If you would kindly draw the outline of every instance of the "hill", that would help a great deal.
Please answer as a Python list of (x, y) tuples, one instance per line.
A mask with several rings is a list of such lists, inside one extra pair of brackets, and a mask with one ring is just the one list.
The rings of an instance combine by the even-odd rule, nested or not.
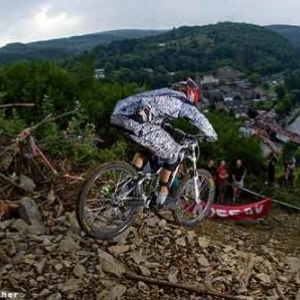
[(300, 26), (282, 25), (271, 25), (269, 26), (265, 26), (269, 29), (281, 35), (291, 42), (296, 48), (300, 48)]
[[(10, 44), (0, 49), (0, 65), (24, 59), (31, 60), (39, 59), (62, 60), (78, 55), (86, 51), (92, 52), (96, 57), (98, 67), (104, 67), (108, 70), (114, 71), (123, 69), (138, 70), (145, 68), (160, 69), (161, 73), (168, 71), (173, 72), (181, 71), (192, 72), (203, 72), (224, 66), (229, 65), (244, 72), (250, 72), (271, 73), (281, 71), (294, 66), (297, 58), (294, 47), (296, 39), (292, 41), (284, 36), (283, 32), (290, 32), (289, 30), (284, 31), (282, 28), (294, 26), (277, 25), (265, 27), (250, 24), (240, 23), (224, 22), (212, 25), (189, 27), (185, 26), (167, 31), (151, 30), (118, 30), (51, 40), (24, 44), (20, 43)], [(295, 39), (298, 34), (293, 34)]]
[(153, 30), (115, 30), (104, 32), (70, 37), (29, 43), (12, 43), (0, 48), (0, 64), (9, 63), (17, 60), (26, 59), (30, 60), (43, 58), (44, 59), (59, 59), (86, 51), (90, 51), (97, 45), (110, 43), (114, 41), (125, 39), (132, 39), (146, 37), (164, 32), (165, 31)]
[(131, 40), (117, 41), (107, 45), (99, 45), (93, 50), (93, 54), (97, 57), (99, 67), (104, 67), (108, 65), (110, 69), (115, 69), (126, 68), (130, 69), (149, 68), (155, 68), (162, 67), (169, 71), (186, 71), (190, 72), (210, 70), (225, 65), (230, 65), (244, 71), (251, 71), (265, 73), (279, 71), (292, 66), (293, 48), (290, 42), (278, 34), (264, 27), (250, 24), (240, 23), (223, 22), (213, 25), (186, 27), (186, 26), (175, 29), (159, 35), (135, 40)]

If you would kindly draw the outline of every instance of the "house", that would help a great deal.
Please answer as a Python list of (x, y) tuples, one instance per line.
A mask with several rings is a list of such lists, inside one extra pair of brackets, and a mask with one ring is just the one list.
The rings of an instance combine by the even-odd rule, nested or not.
[(251, 88), (251, 84), (249, 80), (238, 80), (234, 82), (233, 82), (236, 86), (243, 89), (247, 89)]
[(153, 74), (154, 72), (155, 71), (151, 68), (144, 68), (144, 71), (150, 74)]
[(234, 82), (241, 80), (244, 76), (245, 75), (241, 72), (228, 66), (225, 66), (218, 69), (215, 74), (218, 78), (228, 84)]
[(201, 80), (201, 85), (206, 85), (219, 84), (219, 79), (214, 78), (214, 76), (212, 75), (204, 75), (203, 78), (203, 80)]
[(262, 88), (258, 86), (258, 88), (257, 86), (254, 90), (255, 97), (256, 99), (260, 99), (262, 100), (266, 99), (268, 95), (266, 91)]
[(95, 69), (94, 72), (94, 77), (97, 79), (101, 79), (105, 78), (105, 70), (102, 68), (98, 68), (100, 69)]
[(225, 97), (224, 100), (224, 102), (231, 101), (233, 101), (233, 97)]

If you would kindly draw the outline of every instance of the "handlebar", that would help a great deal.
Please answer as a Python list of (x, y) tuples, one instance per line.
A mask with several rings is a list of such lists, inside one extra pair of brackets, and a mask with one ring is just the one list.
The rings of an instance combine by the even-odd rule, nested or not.
[(185, 133), (183, 130), (175, 128), (171, 125), (171, 124), (168, 123), (164, 124), (164, 128), (171, 130), (171, 131), (180, 135), (186, 140), (191, 139), (196, 139), (200, 141), (207, 141), (208, 138), (203, 133), (193, 134), (195, 135)]

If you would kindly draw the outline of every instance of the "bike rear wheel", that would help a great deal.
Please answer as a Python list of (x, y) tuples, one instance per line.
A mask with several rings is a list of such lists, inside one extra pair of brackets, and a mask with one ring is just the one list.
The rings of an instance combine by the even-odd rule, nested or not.
[(199, 199), (201, 200), (201, 204), (197, 204), (195, 200), (195, 191), (193, 177), (188, 175), (183, 179), (180, 185), (176, 194), (176, 203), (175, 207), (173, 211), (173, 216), (177, 223), (183, 226), (188, 227), (194, 227), (203, 219), (210, 213), (211, 206), (212, 206), (215, 194), (215, 185), (214, 180), (212, 176), (208, 171), (201, 169), (197, 170), (198, 174), (197, 183), (199, 195)]
[(134, 182), (134, 178), (137, 174), (136, 170), (130, 165), (124, 162), (118, 162), (114, 163), (108, 163), (101, 166), (87, 177), (78, 194), (76, 206), (76, 214), (78, 222), (87, 235), (93, 238), (105, 240), (109, 240), (120, 234), (133, 223), (139, 207), (137, 199), (137, 188)]

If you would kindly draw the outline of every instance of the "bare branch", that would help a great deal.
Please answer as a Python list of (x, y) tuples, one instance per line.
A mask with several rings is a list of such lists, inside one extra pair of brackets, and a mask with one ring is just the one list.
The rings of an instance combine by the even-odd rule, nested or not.
[(166, 281), (164, 281), (147, 277), (138, 275), (134, 273), (128, 271), (125, 273), (125, 277), (133, 280), (146, 282), (151, 284), (163, 286), (180, 289), (188, 291), (193, 292), (200, 295), (208, 295), (224, 299), (239, 299), (238, 297), (229, 295), (227, 294), (215, 292), (214, 291), (204, 290), (196, 287), (173, 283)]
[(14, 103), (10, 104), (6, 104), (0, 105), (0, 108), (17, 107), (33, 107), (37, 104), (33, 103)]
[(26, 129), (27, 130), (32, 131), (36, 129), (40, 126), (46, 123), (59, 119), (72, 114), (76, 113), (78, 110), (79, 109), (75, 109), (75, 110), (67, 112), (64, 113), (55, 117), (52, 117), (52, 114), (47, 115), (45, 118), (35, 125), (31, 127)]
[(11, 179), (0, 172), (0, 178), (1, 178), (9, 183), (14, 186), (27, 192), (28, 192), (26, 189), (21, 186), (17, 184), (12, 180)]

